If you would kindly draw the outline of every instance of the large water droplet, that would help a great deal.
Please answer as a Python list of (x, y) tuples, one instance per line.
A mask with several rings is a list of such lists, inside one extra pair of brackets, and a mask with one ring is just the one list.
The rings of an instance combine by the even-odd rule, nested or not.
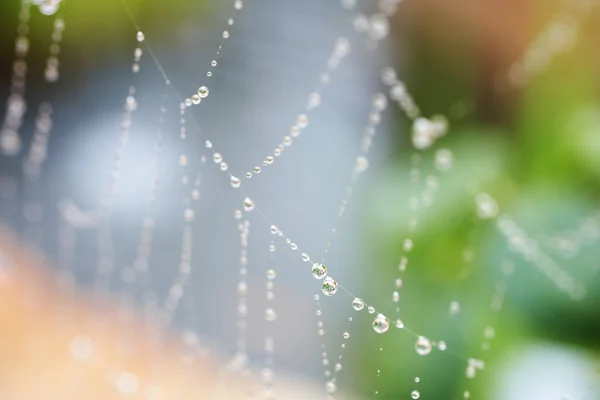
[(421, 336), (417, 339), (417, 340), (415, 344), (415, 348), (418, 354), (421, 355), (426, 355), (430, 353), (432, 349), (432, 346), (430, 340), (425, 337)]
[(201, 86), (198, 90), (198, 94), (201, 98), (205, 98), (207, 97), (209, 93), (209, 89), (205, 86)]
[(412, 400), (413, 399), (419, 399), (420, 397), (420, 392), (417, 390), (413, 390), (411, 393)]
[(246, 197), (243, 202), (243, 206), (245, 210), (245, 211), (249, 212), (253, 210), (255, 206), (253, 201), (250, 198)]
[(314, 263), (312, 267), (312, 272), (313, 276), (317, 279), (323, 279), (326, 277), (327, 273), (327, 269), (325, 265), (320, 263)]
[(328, 277), (324, 279), (324, 280), (321, 287), (324, 294), (328, 296), (332, 296), (333, 295), (337, 292), (338, 288), (338, 284), (335, 280), (330, 277)]
[(382, 314), (378, 314), (375, 318), (373, 322), (373, 329), (378, 333), (385, 333), (389, 328), (389, 320)]
[(355, 310), (358, 311), (362, 310), (363, 309), (365, 305), (363, 300), (359, 298), (355, 298), (353, 301), (352, 305)]

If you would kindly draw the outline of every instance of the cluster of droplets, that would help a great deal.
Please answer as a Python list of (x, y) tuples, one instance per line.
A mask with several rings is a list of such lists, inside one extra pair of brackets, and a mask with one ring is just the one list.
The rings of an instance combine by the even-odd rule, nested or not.
[(343, 59), (350, 53), (351, 47), (349, 40), (343, 37), (341, 37), (335, 40), (334, 48), (329, 57), (326, 68), (320, 75), (319, 83), (316, 89), (309, 94), (305, 111), (297, 117), (296, 121), (290, 128), (289, 133), (283, 137), (281, 142), (273, 151), (273, 155), (266, 156), (262, 162), (262, 168), (258, 165), (254, 167), (251, 171), (246, 172), (246, 177), (250, 178), (255, 174), (259, 174), (263, 168), (273, 164), (275, 161), (275, 157), (280, 157), (284, 150), (292, 145), (295, 139), (299, 137), (302, 131), (308, 127), (309, 123), (309, 114), (321, 105), (321, 94), (322, 88), (330, 82), (331, 75), (338, 67)]
[(437, 115), (430, 119), (422, 117), (418, 117), (413, 121), (412, 132), (412, 143), (415, 148), (421, 150), (431, 147), (438, 139), (446, 134), (448, 130), (448, 122), (445, 116)]
[(55, 19), (54, 24), (54, 30), (52, 34), (52, 42), (49, 49), (50, 54), (47, 60), (46, 66), (44, 74), (46, 81), (51, 83), (56, 82), (59, 78), (59, 61), (58, 56), (60, 52), (60, 44), (62, 40), (62, 36), (65, 29), (65, 23), (63, 19), (59, 17)]
[[(352, 17), (352, 24), (353, 28), (357, 33), (365, 35), (375, 44), (389, 36), (390, 28), (390, 20), (396, 12), (398, 4), (403, 0), (379, 0), (377, 3), (377, 11), (370, 16), (359, 12), (354, 13)], [(356, 6), (356, 0), (341, 0), (342, 8), (352, 11)]]

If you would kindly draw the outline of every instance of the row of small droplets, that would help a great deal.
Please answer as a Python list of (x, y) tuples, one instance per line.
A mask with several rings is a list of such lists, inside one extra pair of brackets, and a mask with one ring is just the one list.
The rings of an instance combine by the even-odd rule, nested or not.
[[(197, 92), (184, 100), (185, 107), (190, 107), (194, 105), (199, 105), (203, 99), (207, 97), (209, 93), (209, 89), (204, 85), (199, 88)], [(213, 69), (218, 65), (218, 59), (220, 55), (223, 45), (223, 41), (230, 38), (231, 34), (230, 30), (227, 29), (222, 32), (222, 37), (220, 42), (218, 48), (215, 59), (212, 60), (210, 64)], [(233, 7), (235, 11), (240, 11), (244, 5), (242, 0), (234, 0)], [(230, 17), (227, 22), (228, 26), (234, 26), (234, 19)], [(206, 76), (209, 78), (213, 76), (213, 72), (210, 68), (206, 73)]]
[(24, 97), (26, 85), (27, 64), (26, 59), (30, 49), (29, 32), (30, 8), (31, 4), (29, 0), (22, 0), (19, 15), (18, 36), (15, 43), (15, 59), (13, 66), (10, 95), (7, 103), (7, 107), (0, 134), (0, 147), (3, 154), (10, 156), (16, 155), (21, 150), (21, 140), (19, 133), (27, 107), (27, 105)]
[[(485, 327), (482, 335), (483, 339), (480, 347), (482, 351), (487, 352), (496, 333), (496, 327), (498, 319), (498, 315), (502, 310), (509, 280), (514, 271), (514, 264), (509, 261), (504, 261), (501, 266), (501, 270), (503, 275), (503, 279), (495, 285), (490, 305), (492, 323)], [(465, 373), (466, 377), (471, 380), (475, 378), (478, 370), (482, 370), (485, 366), (484, 360), (473, 358), (468, 358)], [(466, 399), (468, 399), (472, 396), (469, 390), (465, 390), (462, 396)]]
[(63, 32), (65, 29), (65, 22), (60, 16), (55, 19), (54, 24), (54, 29), (52, 35), (52, 42), (50, 45), (49, 50), (50, 54), (48, 58), (44, 74), (46, 81), (50, 83), (56, 82), (59, 78), (59, 60), (58, 56), (60, 52), (60, 44), (62, 40)]
[[(179, 305), (180, 301), (184, 294), (184, 290), (191, 273), (192, 252), (193, 242), (193, 219), (184, 217), (184, 226), (182, 244), (178, 273), (167, 294), (163, 307), (167, 317), (166, 321), (169, 323)], [(196, 182), (196, 186), (200, 187), (200, 178), (199, 176)]]
[(526, 260), (531, 263), (542, 273), (553, 282), (560, 291), (570, 296), (573, 300), (578, 301), (582, 300), (586, 295), (586, 288), (580, 283), (567, 271), (540, 249), (539, 245), (535, 240), (531, 238), (507, 215), (502, 215), (497, 218), (496, 222), (497, 226), (508, 242), (509, 250), (520, 255)]
[(146, 214), (142, 219), (141, 228), (136, 257), (132, 266), (127, 266), (121, 270), (121, 279), (128, 284), (133, 284), (138, 274), (143, 282), (139, 282), (142, 286), (146, 286), (150, 284), (149, 261), (153, 239), (154, 230), (156, 222), (154, 218), (157, 193), (160, 187), (160, 170), (163, 153), (163, 130), (166, 112), (166, 108), (161, 105), (156, 136), (155, 151), (155, 160), (153, 172), (151, 178), (151, 191), (148, 202)]
[(262, 371), (262, 378), (265, 385), (265, 399), (271, 399), (276, 397), (273, 385), (274, 375), (273, 367), (274, 365), (274, 340), (272, 335), (271, 324), (276, 320), (277, 316), (276, 312), (272, 305), (274, 298), (274, 281), (276, 277), (276, 271), (273, 267), (275, 258), (276, 248), (274, 241), (270, 241), (269, 248), (269, 261), (266, 272), (266, 295), (267, 305), (265, 311), (265, 319), (267, 323), (265, 338), (265, 352), (264, 367)]
[(343, 368), (343, 357), (345, 350), (347, 346), (346, 342), (350, 337), (350, 326), (353, 320), (354, 319), (350, 316), (345, 330), (342, 334), (343, 341), (340, 346), (340, 350), (334, 367), (334, 371), (332, 377), (326, 384), (326, 388), (329, 394), (333, 394), (337, 389), (337, 380), (340, 372)]
[(365, 127), (360, 147), (359, 154), (356, 158), (356, 163), (350, 175), (348, 186), (345, 189), (345, 194), (340, 203), (338, 210), (336, 223), (331, 232), (326, 243), (326, 247), (323, 253), (321, 263), (324, 263), (326, 257), (332, 244), (332, 238), (337, 234), (337, 226), (343, 217), (350, 198), (353, 192), (353, 188), (359, 176), (367, 170), (369, 165), (367, 154), (372, 144), (372, 140), (376, 134), (376, 128), (381, 123), (381, 113), (387, 109), (387, 99), (382, 93), (378, 93), (373, 96), (371, 107)]
[(34, 191), (39, 191), (39, 187), (36, 184), (41, 174), (43, 164), (47, 157), (48, 142), (52, 126), (52, 107), (50, 103), (45, 102), (40, 105), (35, 125), (34, 136), (27, 155), (23, 163), (24, 185), (24, 202), (22, 212), (26, 222), (28, 225), (27, 229), (29, 234), (33, 236), (34, 241), (41, 244), (43, 240), (43, 230), (33, 228), (41, 223), (44, 216), (44, 212), (40, 200), (39, 195), (34, 195)]
[[(110, 220), (118, 182), (121, 172), (121, 166), (123, 155), (127, 147), (132, 123), (132, 117), (138, 106), (135, 96), (136, 89), (134, 85), (131, 85), (124, 103), (124, 112), (121, 123), (121, 129), (113, 162), (110, 171), (108, 185), (100, 206), (101, 211), (98, 234), (98, 249), (96, 279), (96, 283), (97, 289), (108, 289), (110, 274), (114, 266), (112, 236), (110, 232)], [(133, 65), (139, 64), (142, 54), (141, 49), (136, 48), (134, 52), (134, 61)], [(136, 34), (137, 42), (142, 43), (145, 37), (141, 31)]]
[(572, 49), (577, 43), (581, 21), (583, 17), (590, 13), (592, 7), (597, 6), (597, 2), (585, 1), (575, 2), (565, 2), (574, 9), (565, 11), (553, 17), (547, 25), (532, 42), (525, 51), (521, 58), (512, 64), (505, 78), (508, 85), (514, 87), (519, 88), (528, 84), (533, 77), (546, 70), (555, 57)]
[[(372, 139), (376, 133), (376, 128), (379, 124), (381, 120), (381, 113), (387, 108), (387, 101), (384, 94), (378, 93), (373, 97), (372, 106), (364, 132), (360, 147), (359, 154), (356, 159), (356, 164), (350, 176), (349, 184), (346, 188), (344, 197), (341, 202), (338, 212), (336, 225), (344, 216), (349, 199), (353, 191), (353, 187), (360, 175), (367, 170), (369, 163), (366, 157), (372, 143)], [(337, 233), (337, 228), (334, 226), (328, 239), (321, 262), (313, 265), (313, 276), (318, 279), (324, 279), (323, 284), (325, 294), (331, 293), (332, 295), (337, 289), (337, 283), (331, 277), (326, 277), (327, 271), (326, 267), (323, 263), (331, 245), (332, 237)], [(337, 389), (337, 380), (335, 373), (342, 369), (343, 351), (347, 345), (343, 343), (336, 362), (334, 369), (334, 376), (326, 382), (326, 390), (329, 394), (333, 394)], [(343, 339), (347, 339), (351, 336), (347, 330), (343, 334)], [(349, 325), (352, 320), (349, 316)], [(327, 369), (326, 376), (329, 371)]]
[[(239, 263), (239, 280), (237, 288), (238, 296), (238, 340), (237, 338), (238, 355), (242, 356), (246, 359), (247, 343), (246, 345), (247, 331), (247, 315), (248, 311), (247, 294), (248, 290), (247, 279), (247, 272), (248, 259), (247, 254), (249, 230), (250, 223), (246, 218), (238, 223), (238, 229), (240, 233), (240, 239), (241, 245)], [(237, 214), (235, 219), (239, 219)]]
[[(319, 75), (319, 82), (315, 90), (309, 94), (305, 109), (305, 113), (300, 114), (294, 124), (290, 128), (289, 134), (283, 137), (281, 142), (273, 151), (273, 156), (280, 157), (284, 150), (292, 145), (295, 139), (299, 137), (302, 131), (308, 127), (310, 113), (321, 105), (321, 93), (324, 87), (330, 82), (332, 73), (338, 68), (340, 64), (351, 51), (351, 46), (349, 40), (343, 37), (336, 39), (333, 50), (329, 57), (326, 67)], [(246, 172), (246, 178), (250, 179), (253, 175), (261, 173), (261, 167), (257, 165), (250, 171)], [(262, 166), (266, 167), (274, 163), (275, 159), (271, 154), (262, 161)]]

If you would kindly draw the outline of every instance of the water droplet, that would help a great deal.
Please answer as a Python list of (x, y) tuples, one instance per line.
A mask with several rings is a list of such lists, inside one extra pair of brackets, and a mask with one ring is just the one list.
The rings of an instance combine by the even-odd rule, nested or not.
[(349, 332), (344, 332), (343, 335), (344, 339), (348, 339), (350, 336)]
[(324, 279), (324, 280), (321, 287), (322, 290), (325, 295), (330, 296), (334, 295), (337, 292), (338, 288), (338, 284), (335, 280), (330, 277), (328, 277)]
[(213, 156), (213, 160), (215, 163), (219, 163), (222, 162), (223, 158), (221, 154), (219, 153), (214, 153)]
[(321, 102), (321, 97), (319, 93), (315, 92), (314, 92), (310, 94), (307, 107), (310, 109), (314, 108), (319, 106)]
[(344, 57), (349, 54), (351, 46), (349, 40), (343, 37), (337, 39), (334, 50), (334, 54), (339, 57)]
[(417, 390), (413, 390), (411, 393), (412, 400), (413, 399), (419, 399), (420, 397), (420, 392)]
[(201, 86), (198, 90), (198, 94), (201, 98), (205, 98), (207, 97), (209, 93), (209, 89), (205, 86)]
[(369, 306), (368, 309), (368, 313), (371, 314), (375, 313), (375, 308), (373, 306)]
[(261, 172), (261, 168), (259, 166), (255, 166), (254, 168), (254, 172), (257, 174), (259, 174)]
[(399, 301), (399, 293), (396, 291), (394, 291), (392, 297), (392, 301), (396, 303)]
[(445, 341), (439, 341), (437, 345), (439, 350), (441, 351), (445, 351), (447, 349), (447, 345)]
[(357, 173), (360, 173), (365, 172), (369, 165), (369, 162), (367, 158), (363, 156), (360, 156), (356, 158), (356, 164), (355, 169)]
[(396, 83), (397, 81), (397, 75), (395, 71), (392, 67), (386, 67), (382, 69), (381, 77), (384, 84), (390, 86)]
[(234, 3), (234, 9), (237, 10), (241, 10), (243, 7), (243, 1), (241, 0), (235, 0)]
[(132, 394), (137, 392), (139, 384), (138, 378), (136, 374), (129, 372), (122, 372), (119, 376), (116, 383), (118, 391), (123, 394)]
[(253, 201), (250, 198), (246, 197), (243, 202), (243, 206), (245, 210), (245, 211), (249, 212), (253, 210), (255, 206)]
[(336, 392), (337, 388), (336, 383), (332, 381), (328, 381), (326, 384), (326, 391), (331, 394)]
[(404, 327), (404, 326), (403, 322), (399, 319), (397, 319), (395, 323), (396, 328), (401, 329), (405, 328)]
[(265, 310), (265, 320), (269, 322), (275, 321), (277, 317), (277, 315), (275, 311), (271, 308), (269, 308)]
[(373, 322), (373, 329), (378, 333), (385, 333), (389, 328), (389, 320), (382, 314), (378, 314), (375, 318)]
[(144, 42), (145, 38), (145, 36), (143, 32), (142, 31), (138, 31), (136, 37), (138, 42)]
[(386, 16), (382, 14), (376, 14), (372, 16), (371, 15), (369, 29), (368, 33), (370, 37), (374, 40), (378, 41), (384, 39), (389, 33), (389, 24), (388, 20)]
[(408, 238), (404, 240), (403, 245), (403, 249), (407, 252), (411, 251), (413, 248), (413, 243), (412, 239)]
[(306, 262), (310, 260), (310, 258), (308, 254), (306, 253), (302, 253), (301, 256), (302, 260)]
[(252, 177), (252, 173), (250, 172), (248, 172), (245, 174), (247, 179), (250, 179)]
[(459, 313), (460, 311), (460, 304), (456, 301), (452, 301), (450, 304), (450, 313), (451, 315), (455, 315)]
[(314, 263), (312, 267), (312, 272), (313, 276), (317, 279), (324, 279), (327, 275), (327, 269), (325, 265), (320, 263)]
[(378, 93), (373, 96), (372, 102), (372, 106), (374, 110), (378, 111), (382, 111), (386, 109), (387, 105), (387, 99), (385, 95), (381, 93)]
[(201, 97), (199, 95), (195, 94), (191, 96), (191, 98), (192, 104), (197, 105), (201, 103)]
[(298, 128), (303, 129), (307, 127), (308, 123), (308, 116), (304, 114), (302, 114), (298, 116), (297, 123)]
[(438, 149), (435, 154), (435, 167), (441, 172), (446, 172), (452, 168), (453, 160), (453, 154), (451, 150), (445, 149)]
[(352, 303), (353, 308), (357, 311), (359, 311), (363, 309), (365, 305), (363, 300), (359, 298), (355, 298)]
[(234, 176), (231, 176), (230, 180), (232, 188), (239, 188), (241, 184), (241, 180), (238, 178)]
[(415, 377), (414, 381), (417, 383), (421, 382), (420, 381), (420, 378), (419, 377)]
[(240, 219), (242, 218), (242, 214), (241, 210), (235, 210), (234, 213), (234, 218), (236, 219)]
[(90, 338), (86, 336), (76, 336), (70, 341), (69, 346), (70, 352), (73, 358), (80, 361), (84, 361), (89, 359), (92, 356), (94, 349), (92, 342)]
[(216, 60), (212, 60), (211, 62), (211, 66), (214, 67), (218, 66), (217, 65), (217, 61)]
[(271, 280), (275, 279), (276, 275), (276, 271), (272, 269), (269, 269), (267, 272), (267, 279)]
[(225, 32), (224, 30), (222, 36), (224, 39), (228, 39), (230, 36), (230, 35), (229, 31), (225, 30)]
[(270, 232), (273, 234), (277, 234), (279, 231), (277, 227), (278, 226), (272, 225), (270, 227)]
[(402, 284), (402, 280), (399, 278), (398, 277), (395, 281), (395, 284), (396, 288), (401, 288)]
[(484, 333), (484, 338), (489, 339), (493, 339), (495, 335), (495, 331), (493, 327), (489, 326), (485, 328)]
[(188, 208), (189, 209), (185, 209), (184, 214), (184, 218), (186, 222), (191, 222), (194, 220), (195, 216), (195, 214), (193, 210)]
[(477, 209), (477, 214), (479, 218), (484, 219), (489, 219), (493, 218), (497, 216), (499, 212), (499, 208), (497, 202), (493, 197), (486, 193), (478, 193), (475, 198)]
[(430, 353), (432, 349), (432, 346), (430, 340), (425, 337), (421, 336), (420, 335), (415, 344), (415, 348), (418, 354), (421, 355), (426, 355)]

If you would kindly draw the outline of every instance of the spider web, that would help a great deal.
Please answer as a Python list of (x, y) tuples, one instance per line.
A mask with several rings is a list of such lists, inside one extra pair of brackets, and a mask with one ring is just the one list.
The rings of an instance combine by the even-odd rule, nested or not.
[[(30, 96), (14, 82), (1, 138), (5, 155), (23, 164), (23, 187), (10, 197), (25, 219), (13, 224), (43, 249), (56, 247), (57, 264), (83, 284), (118, 295), (125, 304), (143, 308), (148, 319), (180, 330), (193, 358), (218, 350), (231, 358), (226, 373), (251, 374), (259, 368), (265, 397), (280, 397), (278, 379), (293, 370), (324, 379), (323, 395), (345, 398), (353, 389), (354, 376), (368, 373), (377, 377), (369, 396), (425, 398), (438, 395), (430, 365), (441, 365), (462, 376), (461, 397), (469, 397), (473, 379), (484, 369), (486, 352), (495, 338), (504, 299), (517, 262), (527, 261), (557, 289), (578, 302), (586, 297), (583, 275), (574, 276), (544, 252), (510, 215), (504, 214), (495, 198), (472, 185), (468, 177), (447, 182), (444, 175), (466, 159), (464, 168), (481, 161), (467, 153), (458, 155), (443, 146), (445, 136), (453, 134), (448, 117), (423, 115), (407, 86), (385, 58), (391, 18), (403, 5), (395, 1), (380, 1), (374, 9), (343, 0), (341, 5), (314, 4), (308, 21), (321, 21), (322, 28), (286, 33), (307, 7), (301, 3), (285, 9), (252, 1), (235, 1), (215, 25), (198, 31), (219, 39), (206, 40), (206, 50), (191, 44), (193, 34), (182, 32), (194, 64), (191, 83), (168, 72), (177, 69), (154, 49), (154, 36), (138, 20), (125, 0), (122, 10), (135, 29), (125, 36), (134, 50), (129, 76), (113, 86), (125, 105), (109, 129), (104, 119), (80, 121), (80, 129), (119, 133), (117, 143), (92, 146), (102, 160), (88, 159), (90, 151), (80, 156), (89, 172), (69, 179), (85, 183), (82, 195), (64, 185), (51, 192), (47, 187), (53, 179), (65, 179), (65, 171), (44, 169), (45, 157), (36, 156), (36, 149), (53, 154), (47, 143), (54, 138), (51, 115), (60, 113), (51, 101), (40, 104), (28, 154), (18, 134), (31, 126), (10, 120), (11, 115), (26, 116), (18, 101)], [(412, 254), (428, 245), (420, 242), (419, 224), (445, 210), (437, 201), (448, 191), (464, 193), (473, 199), (468, 221), (472, 228), (462, 253), (465, 274), (472, 272), (478, 256), (473, 243), (480, 233), (495, 228), (515, 255), (495, 261), (494, 282), (481, 272), (445, 291), (444, 307), (427, 298), (427, 288), (413, 288)], [(370, 255), (356, 248), (361, 225), (357, 222), (371, 211), (369, 177), (385, 170), (389, 115), (396, 106), (411, 128), (413, 153), (403, 176), (387, 177), (403, 212), (385, 222), (371, 216), (383, 232), (402, 232), (404, 239), (397, 246), (396, 256), (382, 274)], [(31, 10), (35, 20), (54, 17), (52, 44), (61, 44), (55, 31), (70, 20), (60, 13), (73, 6), (73, 2), (22, 2), (21, 25), (30, 23), (23, 10)], [(509, 71), (508, 85), (522, 86), (557, 54), (572, 45), (569, 41), (560, 48), (551, 46), (542, 62), (527, 54)], [(475, 346), (462, 341), (459, 330), (437, 331), (435, 321), (445, 318), (460, 327), (460, 317), (483, 314), (490, 314)], [(54, 78), (53, 61), (46, 62), (45, 83), (31, 84), (32, 104), (49, 93), (57, 99), (62, 87)], [(396, 349), (401, 348), (409, 366), (401, 368), (410, 392), (394, 393)], [(355, 364), (350, 349), (361, 346), (373, 355), (368, 369)], [(481, 285), (478, 299), (460, 299), (461, 285)], [(598, 236), (597, 218), (586, 218), (585, 243)], [(314, 281), (314, 264), (327, 266), (327, 278)], [(405, 297), (421, 302), (416, 310), (435, 310), (416, 317)], [(330, 15), (335, 19), (328, 25), (311, 13)], [(17, 44), (17, 63), (29, 54)], [(99, 177), (111, 165), (108, 187)], [(52, 222), (52, 204), (58, 204), (58, 218)], [(53, 192), (51, 200), (42, 202), (40, 193)], [(65, 154), (78, 147), (72, 143), (58, 153)], [(267, 19), (266, 29), (257, 29), (257, 22)], [(262, 38), (282, 31), (279, 40)], [(543, 34), (533, 45), (549, 43)], [(55, 242), (46, 232), (57, 230)], [(60, 65), (60, 76), (70, 71)], [(573, 15), (589, 10), (584, 6)]]

